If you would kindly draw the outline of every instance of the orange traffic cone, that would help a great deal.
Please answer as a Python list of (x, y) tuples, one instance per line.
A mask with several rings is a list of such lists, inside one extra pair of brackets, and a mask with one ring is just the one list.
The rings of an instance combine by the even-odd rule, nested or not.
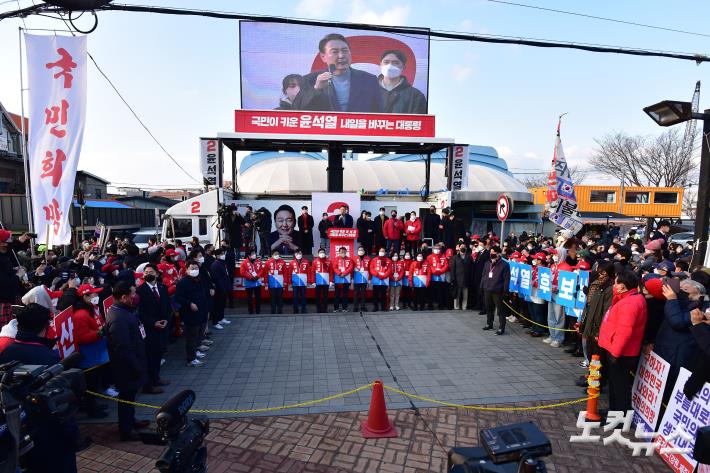
[(363, 438), (391, 438), (399, 436), (397, 431), (392, 423), (390, 423), (386, 410), (386, 406), (383, 387), (381, 380), (376, 380), (373, 386), (373, 390), (368, 418), (367, 420), (362, 422), (361, 427)]
[(601, 364), (599, 355), (592, 355), (592, 360), (589, 365), (588, 387), (587, 392), (588, 396), (586, 414), (586, 420), (595, 422), (601, 420), (601, 417), (598, 412), (598, 398), (600, 394), (600, 374)]

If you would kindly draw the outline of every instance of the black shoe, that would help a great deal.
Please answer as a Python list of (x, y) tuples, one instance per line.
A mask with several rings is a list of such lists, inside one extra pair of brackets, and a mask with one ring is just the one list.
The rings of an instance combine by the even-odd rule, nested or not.
[(121, 433), (120, 436), (120, 440), (123, 442), (139, 442), (141, 441), (141, 437), (138, 432), (132, 431), (129, 433)]
[(102, 410), (98, 408), (95, 409), (91, 411), (87, 411), (87, 417), (94, 419), (100, 419), (108, 417), (109, 413), (104, 410)]
[(576, 352), (576, 347), (574, 346), (572, 346), (567, 348), (563, 351), (566, 353), (572, 354), (572, 353)]
[(362, 306), (360, 310), (360, 311), (364, 312), (368, 312), (368, 308), (366, 306)]
[(571, 354), (573, 355), (571, 356), (576, 357), (583, 357), (584, 355), (585, 354), (581, 351), (577, 351)]
[(575, 383), (577, 386), (586, 388), (588, 385), (587, 378), (584, 376), (580, 376), (575, 382)]
[(500, 330), (500, 329), (496, 331), (495, 334), (496, 335), (503, 335), (505, 333), (504, 330)]
[(491, 326), (485, 326), (481, 329), (485, 331), (491, 330), (494, 328)]
[(485, 311), (479, 311), (479, 315), (485, 315), (488, 313)]

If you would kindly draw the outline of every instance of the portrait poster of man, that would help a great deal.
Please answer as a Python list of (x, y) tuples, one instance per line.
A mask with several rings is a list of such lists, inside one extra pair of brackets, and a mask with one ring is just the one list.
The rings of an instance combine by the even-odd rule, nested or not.
[(402, 35), (386, 32), (354, 30), (341, 28), (256, 22), (240, 22), (240, 35), (241, 100), (243, 109), (322, 111), (344, 112), (426, 114), (428, 109), (429, 38), (425, 35)]

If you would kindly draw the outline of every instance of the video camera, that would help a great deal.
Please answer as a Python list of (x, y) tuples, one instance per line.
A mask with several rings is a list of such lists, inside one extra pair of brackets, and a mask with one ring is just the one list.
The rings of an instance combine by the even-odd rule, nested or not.
[(552, 454), (551, 443), (544, 433), (532, 421), (510, 425), (481, 430), (479, 436), (482, 447), (455, 447), (449, 451), (448, 457), (447, 472), (456, 473), (546, 473), (547, 469), (540, 457)]
[(66, 366), (72, 366), (80, 361), (82, 356), (77, 353), (66, 358), (60, 363), (53, 365), (23, 365), (17, 360), (0, 365), (0, 453), (0, 471), (16, 471), (21, 458), (34, 447), (33, 438), (37, 431), (50, 423), (62, 423), (73, 417), (78, 408), (78, 399), (86, 390), (85, 380), (82, 370), (74, 368), (64, 370)]
[(187, 413), (197, 398), (193, 390), (184, 390), (171, 398), (162, 406), (156, 416), (157, 430), (162, 442), (167, 443), (167, 447), (156, 463), (156, 468), (162, 473), (207, 473), (207, 449), (203, 444), (205, 438), (209, 431), (209, 419), (205, 416), (198, 416), (188, 417)]

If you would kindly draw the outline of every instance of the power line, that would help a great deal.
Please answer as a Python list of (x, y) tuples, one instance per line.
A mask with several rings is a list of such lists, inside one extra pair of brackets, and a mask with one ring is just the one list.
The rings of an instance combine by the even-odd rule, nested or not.
[(617, 23), (634, 26), (660, 30), (665, 31), (705, 37), (710, 38), (710, 35), (696, 32), (640, 23), (630, 21), (592, 15), (543, 7), (532, 5), (524, 4), (501, 0), (486, 0), (492, 3), (496, 3), (526, 8), (539, 10), (556, 13), (582, 17), (598, 20)]

